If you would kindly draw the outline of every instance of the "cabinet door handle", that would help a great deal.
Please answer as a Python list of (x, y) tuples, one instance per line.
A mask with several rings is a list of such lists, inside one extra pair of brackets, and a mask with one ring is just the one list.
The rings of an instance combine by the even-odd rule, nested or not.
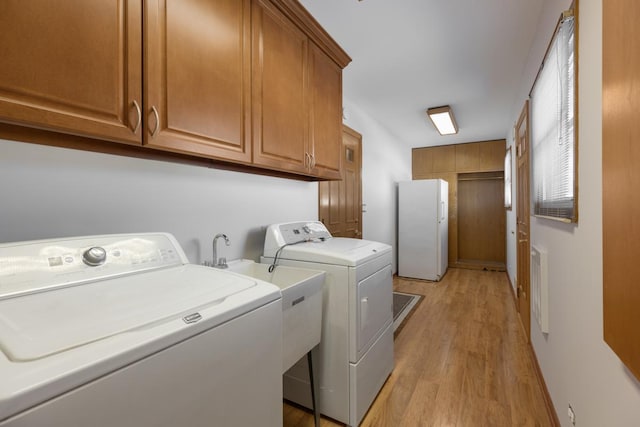
[(311, 168), (311, 155), (307, 152), (305, 152), (305, 158), (304, 167), (307, 168)]
[(310, 167), (312, 170), (315, 166), (316, 165), (315, 154), (311, 154), (309, 155), (310, 159)]
[(159, 114), (155, 106), (152, 106), (152, 111), (154, 114), (156, 121), (155, 127), (151, 133), (151, 137), (154, 137), (159, 127), (159, 123), (160, 119), (159, 118)]
[(134, 107), (135, 107), (137, 115), (137, 121), (135, 127), (134, 125), (133, 133), (136, 134), (141, 124), (142, 114), (141, 109), (139, 105), (136, 100), (132, 101)]

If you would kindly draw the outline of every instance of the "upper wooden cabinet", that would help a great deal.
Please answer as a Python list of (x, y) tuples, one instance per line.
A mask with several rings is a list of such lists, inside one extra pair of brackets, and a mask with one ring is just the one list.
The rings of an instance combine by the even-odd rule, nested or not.
[(253, 111), (253, 163), (328, 179), (341, 179), (342, 85), (342, 68), (350, 61), (341, 57), (344, 53), (338, 48), (338, 60), (321, 48), (322, 38), (314, 39), (312, 27), (317, 24), (303, 13), (304, 9), (289, 1), (255, 0), (253, 8)]
[(142, 111), (141, 40), (141, 0), (101, 1), (69, 0), (58, 2), (30, 0), (3, 0), (0, 4), (0, 121), (96, 138), (129, 143), (140, 143)]
[(433, 172), (451, 172), (456, 171), (456, 155), (455, 146), (451, 145), (440, 146), (432, 147), (432, 161), (433, 163), (432, 168)]
[(504, 169), (504, 158), (506, 150), (506, 144), (504, 140), (494, 140), (485, 142), (461, 144), (455, 146), (456, 168), (458, 172), (500, 171)]
[(340, 179), (341, 162), (342, 70), (351, 60), (296, 0), (115, 0), (49, 2), (42, 0), (8, 0), (0, 2), (0, 122), (143, 146), (155, 149), (247, 165), (323, 179)]
[(284, 15), (281, 11), (268, 1), (255, 0), (253, 10), (253, 142), (254, 163), (279, 169), (301, 173), (309, 173), (308, 149), (309, 133), (308, 119), (309, 115), (308, 100), (308, 37)]
[(331, 179), (341, 179), (342, 139), (342, 69), (314, 44), (310, 44), (309, 54), (310, 88), (310, 122), (311, 138), (308, 150), (311, 158), (311, 171), (313, 175)]
[(144, 144), (155, 148), (210, 157), (250, 162), (250, 71), (250, 0), (145, 0), (145, 44), (145, 70), (144, 115), (148, 126), (144, 135)]

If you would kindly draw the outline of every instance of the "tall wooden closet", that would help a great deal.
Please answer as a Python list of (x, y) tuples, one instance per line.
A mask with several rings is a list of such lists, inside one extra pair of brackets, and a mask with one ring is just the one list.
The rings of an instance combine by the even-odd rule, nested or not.
[(505, 270), (506, 248), (505, 236), (506, 218), (504, 204), (504, 161), (506, 146), (505, 139), (481, 142), (433, 147), (417, 148), (412, 150), (412, 171), (413, 179), (427, 179), (438, 178), (446, 180), (449, 184), (449, 267), (455, 267)]

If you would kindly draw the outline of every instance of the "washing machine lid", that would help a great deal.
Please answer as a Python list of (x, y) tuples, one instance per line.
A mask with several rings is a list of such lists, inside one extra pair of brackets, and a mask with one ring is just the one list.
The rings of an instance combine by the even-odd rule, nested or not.
[[(391, 247), (383, 243), (351, 238), (346, 238), (334, 237), (322, 240), (317, 239), (312, 241), (295, 244), (283, 247), (278, 258), (293, 260), (338, 265), (351, 266), (357, 266), (372, 259), (385, 255), (391, 252)], [(265, 255), (273, 258), (273, 254)]]
[[(220, 304), (233, 295), (241, 294), (260, 284), (252, 279), (197, 265), (183, 265), (176, 267), (162, 269), (42, 292), (18, 296), (0, 300), (0, 348), (10, 360), (24, 362), (43, 358), (120, 334), (139, 329), (150, 328), (160, 323), (182, 318), (187, 323), (192, 319), (188, 315), (197, 315), (198, 310)], [(234, 306), (225, 308), (227, 312), (241, 305), (244, 313), (265, 302), (235, 297)], [(216, 319), (208, 319), (213, 328)], [(274, 291), (272, 301), (280, 296)]]

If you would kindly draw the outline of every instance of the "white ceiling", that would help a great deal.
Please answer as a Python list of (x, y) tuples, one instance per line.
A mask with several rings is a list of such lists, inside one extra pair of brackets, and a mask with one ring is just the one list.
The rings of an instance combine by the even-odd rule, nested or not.
[[(352, 58), (343, 75), (344, 98), (358, 106), (379, 122), (402, 143), (409, 147), (419, 147), (506, 138), (511, 127), (514, 107), (518, 89), (544, 0), (362, 0), (300, 0), (307, 9)], [(457, 135), (440, 137), (425, 114), (426, 108), (451, 105), (460, 129)]]

